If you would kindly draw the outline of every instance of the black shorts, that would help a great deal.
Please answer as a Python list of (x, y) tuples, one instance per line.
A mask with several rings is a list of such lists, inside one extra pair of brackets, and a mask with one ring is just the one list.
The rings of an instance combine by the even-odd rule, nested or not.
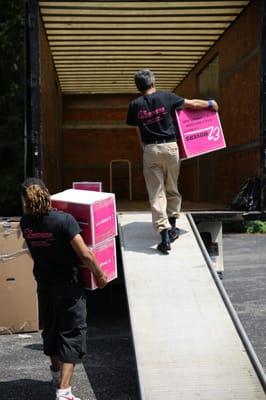
[(58, 355), (61, 362), (70, 363), (79, 363), (87, 350), (86, 340), (87, 326), (86, 320), (87, 316), (86, 305), (86, 299), (84, 290), (78, 286), (68, 286), (58, 288), (48, 287), (38, 287), (39, 306), (43, 328), (42, 337), (43, 337), (44, 353), (49, 356)]

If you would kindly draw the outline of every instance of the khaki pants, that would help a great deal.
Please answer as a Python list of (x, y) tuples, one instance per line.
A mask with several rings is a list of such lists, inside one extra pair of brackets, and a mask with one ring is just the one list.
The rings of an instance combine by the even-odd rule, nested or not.
[(176, 143), (164, 143), (160, 144), (149, 144), (144, 146), (143, 161), (143, 172), (149, 197), (154, 228), (157, 232), (161, 232), (162, 230), (171, 228), (168, 218), (170, 217), (174, 217), (178, 218), (181, 207), (181, 203), (182, 199), (177, 187), (177, 183), (180, 169), (180, 163), (178, 147)]

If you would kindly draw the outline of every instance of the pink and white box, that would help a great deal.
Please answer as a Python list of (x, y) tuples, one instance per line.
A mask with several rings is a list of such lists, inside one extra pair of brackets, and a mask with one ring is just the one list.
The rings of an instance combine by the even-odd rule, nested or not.
[(183, 159), (191, 158), (197, 156), (221, 149), (226, 147), (218, 112), (212, 111), (208, 109), (198, 110), (184, 109), (175, 112), (176, 121), (179, 129), (178, 142), (180, 154), (180, 158)]
[[(100, 269), (104, 272), (107, 277), (107, 281), (109, 282), (117, 278), (117, 270), (116, 249), (115, 238), (111, 238), (103, 242), (96, 246), (90, 247), (93, 252), (95, 256)], [(80, 267), (83, 280), (83, 284), (85, 289), (94, 290), (98, 288), (97, 280), (93, 274), (86, 267), (81, 265)]]
[(81, 181), (79, 182), (72, 182), (72, 188), (75, 189), (85, 190), (101, 192), (102, 190), (102, 182), (95, 182)]
[(97, 244), (117, 235), (116, 212), (115, 196), (113, 193), (99, 192), (74, 189), (69, 189), (51, 196), (52, 207), (67, 212), (73, 215), (79, 224), (82, 230), (81, 234), (86, 244), (93, 246), (97, 245)]

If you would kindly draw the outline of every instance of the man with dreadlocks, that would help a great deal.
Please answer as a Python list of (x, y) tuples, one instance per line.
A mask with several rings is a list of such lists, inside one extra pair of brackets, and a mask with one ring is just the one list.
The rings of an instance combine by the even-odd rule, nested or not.
[(22, 185), (22, 198), (24, 213), (21, 220), (21, 228), (34, 262), (33, 272), (36, 280), (43, 330), (42, 334), (45, 354), (50, 357), (51, 363), (50, 369), (53, 379), (53, 383), (57, 385), (56, 394), (56, 400), (81, 400), (72, 394), (71, 387), (71, 382), (75, 364), (81, 361), (82, 357), (86, 352), (86, 299), (78, 265), (80, 259), (96, 277), (100, 288), (104, 287), (107, 283), (106, 277), (98, 266), (94, 255), (85, 244), (80, 234), (81, 230), (73, 216), (62, 211), (52, 210), (49, 191), (41, 180), (34, 178), (27, 178)]

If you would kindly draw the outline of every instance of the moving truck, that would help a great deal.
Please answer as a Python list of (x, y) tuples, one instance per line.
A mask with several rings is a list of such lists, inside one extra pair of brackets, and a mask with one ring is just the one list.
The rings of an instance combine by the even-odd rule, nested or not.
[(158, 2), (108, 1), (86, 2), (27, 0), (27, 12), (26, 46), (27, 50), (27, 174), (43, 177), (52, 192), (60, 191), (71, 187), (73, 181), (99, 181), (103, 183), (103, 191), (114, 191), (118, 202), (129, 199), (126, 208), (133, 204), (137, 207), (148, 200), (142, 172), (142, 155), (135, 129), (126, 125), (128, 103), (138, 95), (134, 86), (133, 77), (136, 70), (145, 66), (155, 72), (158, 90), (170, 90), (186, 98), (215, 98), (220, 105), (219, 113), (227, 146), (225, 149), (182, 161), (179, 187), (186, 209), (225, 210), (246, 180), (258, 176), (261, 182), (261, 201), (260, 212), (265, 210), (266, 136), (266, 96), (265, 92), (266, 56), (265, 40), (266, 36), (266, 14), (263, 0), (246, 1)]

